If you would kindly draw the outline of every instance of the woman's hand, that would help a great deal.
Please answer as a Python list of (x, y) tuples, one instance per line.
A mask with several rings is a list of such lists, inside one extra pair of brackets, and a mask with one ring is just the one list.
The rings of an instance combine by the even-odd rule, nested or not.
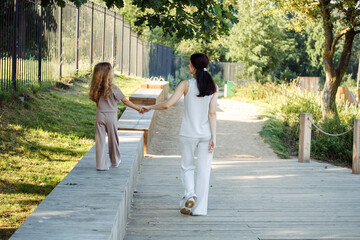
[(209, 147), (208, 151), (209, 153), (213, 153), (214, 150), (216, 146), (216, 139), (212, 137), (209, 143)]
[(149, 111), (150, 109), (150, 107), (148, 106), (144, 107), (146, 106), (142, 106), (139, 111), (140, 114), (143, 114)]

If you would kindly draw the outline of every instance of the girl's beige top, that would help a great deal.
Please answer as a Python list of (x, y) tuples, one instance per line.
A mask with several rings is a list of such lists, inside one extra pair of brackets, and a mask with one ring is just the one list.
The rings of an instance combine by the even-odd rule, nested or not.
[(113, 112), (117, 113), (117, 102), (122, 101), (120, 100), (126, 96), (122, 93), (122, 92), (118, 86), (114, 85), (112, 89), (112, 93), (111, 93), (106, 101), (103, 97), (102, 95), (99, 100), (97, 105), (98, 107), (97, 111), (100, 112)]

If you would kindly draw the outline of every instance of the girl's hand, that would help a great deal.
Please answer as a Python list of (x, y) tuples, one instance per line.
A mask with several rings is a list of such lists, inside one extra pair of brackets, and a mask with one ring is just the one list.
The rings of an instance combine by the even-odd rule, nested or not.
[(208, 151), (209, 153), (213, 153), (214, 150), (216, 146), (216, 139), (212, 137), (209, 143), (209, 147)]
[(149, 111), (151, 109), (148, 107), (142, 106), (139, 111), (140, 114), (143, 114)]
[(117, 114), (121, 113), (120, 112), (119, 108), (117, 111)]

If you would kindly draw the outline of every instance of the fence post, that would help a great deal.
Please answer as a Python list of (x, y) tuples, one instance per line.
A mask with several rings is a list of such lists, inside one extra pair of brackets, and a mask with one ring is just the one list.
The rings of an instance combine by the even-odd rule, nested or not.
[(105, 59), (105, 41), (106, 33), (105, 35), (106, 23), (106, 7), (104, 7), (104, 13), (103, 28), (103, 37), (102, 41), (103, 39), (102, 44), (102, 61), (106, 60)]
[(14, 0), (14, 17), (13, 21), (14, 25), (13, 30), (13, 47), (12, 66), (12, 84), (15, 92), (17, 89), (16, 83), (17, 71), (17, 62), (18, 44), (18, 31), (19, 31), (18, 27), (19, 23), (18, 24), (19, 19), (19, 15), (18, 10), (19, 12), (19, 8), (18, 6), (20, 1), (18, 0)]
[(306, 163), (310, 162), (310, 158), (311, 140), (311, 124), (310, 119), (312, 119), (312, 114), (310, 113), (301, 113), (300, 116), (300, 130), (299, 147), (298, 162), (306, 162)]
[(62, 77), (62, 28), (63, 10), (60, 6), (59, 8), (59, 46), (58, 51), (59, 63), (59, 79), (63, 78)]
[(116, 46), (115, 48), (116, 42), (116, 12), (114, 12), (114, 17), (113, 32), (113, 37), (112, 52), (112, 65), (114, 69), (115, 66), (115, 58), (116, 54), (115, 52)]
[(37, 8), (38, 7), (40, 7), (39, 14), (39, 18), (38, 16), (39, 21), (39, 25), (38, 42), (38, 55), (39, 53), (38, 60), (38, 80), (39, 84), (41, 84), (42, 70), (42, 46), (43, 40), (42, 36), (43, 30), (43, 9), (38, 0), (36, 3)]
[(91, 25), (90, 42), (90, 65), (92, 68), (93, 62), (93, 33), (94, 17), (94, 2), (91, 2)]
[(77, 74), (78, 74), (79, 68), (79, 24), (80, 12), (80, 8), (78, 7), (76, 7), (76, 42), (75, 57), (75, 61), (76, 67), (75, 65), (76, 73)]
[(353, 147), (353, 156), (352, 169), (352, 173), (355, 174), (360, 174), (360, 119), (355, 119), (354, 122), (354, 128)]
[(124, 24), (125, 26), (124, 22), (124, 18), (122, 15), (121, 18), (122, 19), (121, 22), (122, 22), (121, 27), (121, 38), (122, 36), (121, 43), (121, 48), (120, 46), (121, 50), (120, 63), (120, 70), (122, 74), (123, 72), (123, 64), (124, 48)]
[(131, 26), (129, 23), (129, 30), (130, 28), (129, 35), (129, 49), (128, 53), (129, 51), (128, 60), (128, 75), (131, 75), (131, 42), (132, 34), (131, 29), (132, 31)]

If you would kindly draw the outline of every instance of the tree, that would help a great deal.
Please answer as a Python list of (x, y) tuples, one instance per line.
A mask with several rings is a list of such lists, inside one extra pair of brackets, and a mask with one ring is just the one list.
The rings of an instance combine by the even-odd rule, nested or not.
[(269, 8), (268, 6), (261, 6), (250, 0), (242, 0), (239, 4), (239, 23), (233, 26), (227, 41), (227, 46), (229, 50), (227, 57), (233, 61), (236, 61), (244, 64), (244, 70), (241, 77), (249, 79), (255, 79), (261, 82), (268, 81), (269, 79), (274, 80), (275, 74), (280, 70), (283, 59), (297, 58), (290, 53), (295, 52), (295, 42), (294, 38), (288, 38), (286, 34), (286, 19), (284, 15), (280, 16), (271, 16), (264, 14)]
[[(356, 34), (360, 33), (359, 27), (360, 25), (360, 15), (359, 2), (356, 0), (300, 0), (296, 1), (288, 0), (275, 0), (270, 4), (275, 7), (274, 12), (288, 12), (294, 14), (294, 28), (298, 30), (302, 30), (308, 20), (315, 21), (319, 18), (321, 19), (324, 31), (324, 47), (322, 57), (326, 76), (326, 80), (322, 96), (322, 113), (324, 120), (335, 116), (336, 112), (336, 105), (335, 100), (337, 89), (341, 82), (348, 66), (350, 61), (353, 43)], [(335, 53), (337, 48), (342, 52), (336, 62)]]
[[(235, 16), (236, 11), (231, 4), (228, 4), (229, 1), (220, 0), (216, 1), (212, 0), (159, 0), (155, 1), (143, 0), (133, 0), (133, 4), (141, 10), (144, 14), (137, 17), (136, 25), (139, 26), (145, 24), (151, 28), (161, 27), (165, 35), (169, 34), (170, 36), (175, 35), (180, 39), (189, 39), (196, 38), (208, 41), (216, 38), (217, 34), (223, 35), (228, 33), (232, 23), (237, 23), (237, 19)], [(124, 0), (103, 0), (106, 4), (108, 8), (115, 7), (122, 8), (124, 5)], [(41, 0), (41, 4), (44, 6), (51, 5), (65, 6), (65, 0)], [(69, 0), (78, 6), (88, 1), (86, 0)]]

